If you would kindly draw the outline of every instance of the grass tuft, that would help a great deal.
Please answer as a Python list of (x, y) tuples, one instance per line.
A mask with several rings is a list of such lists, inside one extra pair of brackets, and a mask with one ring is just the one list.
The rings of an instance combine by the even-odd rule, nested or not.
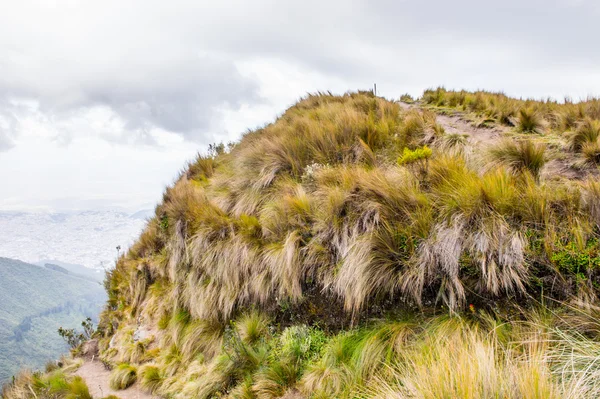
[(544, 122), (542, 117), (535, 109), (529, 108), (521, 108), (518, 113), (518, 117), (517, 126), (518, 130), (524, 133), (543, 133), (544, 129)]
[(506, 140), (490, 150), (490, 154), (494, 162), (505, 166), (515, 173), (527, 171), (537, 178), (546, 162), (546, 145), (542, 143), (536, 143), (531, 140)]
[(109, 384), (111, 388), (117, 390), (121, 390), (125, 389), (129, 387), (135, 383), (137, 379), (137, 367), (134, 366), (127, 363), (122, 363), (117, 366), (111, 373), (110, 377)]

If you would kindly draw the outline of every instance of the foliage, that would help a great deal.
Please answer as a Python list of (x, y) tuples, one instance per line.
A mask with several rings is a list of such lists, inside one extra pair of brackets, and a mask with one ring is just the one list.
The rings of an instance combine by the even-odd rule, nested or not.
[(425, 161), (431, 157), (432, 153), (431, 149), (426, 146), (422, 146), (424, 147), (417, 148), (413, 150), (407, 149), (409, 148), (404, 148), (402, 156), (398, 158), (398, 164), (402, 165), (406, 165), (415, 163)]
[(58, 327), (58, 333), (67, 343), (71, 349), (75, 349), (79, 347), (82, 343), (90, 339), (93, 335), (95, 331), (92, 320), (89, 316), (80, 324), (83, 328), (83, 332), (78, 332), (74, 329), (66, 329), (62, 327)]

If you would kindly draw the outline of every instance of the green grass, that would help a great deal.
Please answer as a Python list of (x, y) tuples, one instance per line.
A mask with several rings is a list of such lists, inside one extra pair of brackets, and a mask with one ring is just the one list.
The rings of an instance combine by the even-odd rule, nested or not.
[(44, 374), (36, 373), (31, 373), (26, 371), (22, 372), (16, 377), (12, 383), (4, 386), (1, 393), (3, 399), (41, 398), (64, 399), (93, 399), (85, 382), (80, 376), (71, 376), (65, 373), (61, 369)]
[(5, 382), (22, 368), (41, 369), (48, 360), (55, 359), (68, 352), (68, 347), (57, 333), (58, 327), (77, 328), (86, 317), (97, 317), (105, 298), (101, 285), (93, 282), (57, 271), (5, 258), (0, 258), (0, 382)]

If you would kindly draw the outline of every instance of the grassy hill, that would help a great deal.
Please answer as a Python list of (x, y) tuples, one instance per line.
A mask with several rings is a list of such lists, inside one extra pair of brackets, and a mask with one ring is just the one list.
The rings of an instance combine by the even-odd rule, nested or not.
[(6, 258), (0, 258), (0, 381), (6, 381), (22, 368), (42, 368), (47, 361), (56, 359), (68, 349), (57, 333), (58, 327), (76, 327), (88, 316), (96, 318), (106, 297), (100, 284), (59, 271), (49, 269)]
[[(362, 92), (339, 96), (320, 94), (307, 96), (267, 127), (247, 133), (238, 144), (211, 147), (211, 152), (192, 161), (164, 196), (137, 242), (108, 275), (108, 299), (98, 332), (101, 357), (114, 368), (111, 380), (115, 389), (137, 384), (156, 395), (177, 398), (595, 398), (600, 397), (600, 331), (598, 297), (600, 286), (600, 100), (578, 103), (511, 99), (499, 93), (427, 90), (418, 102), (406, 95), (397, 103)], [(25, 376), (5, 391), (7, 399), (32, 380)]]

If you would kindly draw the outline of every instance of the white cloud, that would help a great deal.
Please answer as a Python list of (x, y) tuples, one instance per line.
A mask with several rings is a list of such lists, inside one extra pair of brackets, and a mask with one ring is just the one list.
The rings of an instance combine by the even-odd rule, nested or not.
[(442, 85), (453, 88), (502, 90), (512, 95), (562, 98), (563, 94), (578, 98), (600, 93), (600, 54), (596, 52), (597, 2), (582, 0), (485, 2), (472, 0), (417, 2), (385, 0), (375, 1), (324, 1), (285, 2), (272, 0), (215, 2), (139, 0), (123, 1), (24, 0), (4, 5), (0, 18), (0, 179), (3, 183), (0, 208), (83, 203), (142, 204), (158, 200), (163, 187), (193, 154), (209, 143), (237, 139), (244, 130), (267, 123), (306, 92), (330, 90), (334, 92), (370, 88), (376, 81), (379, 93), (394, 99), (406, 91), (418, 96), (427, 87)]

